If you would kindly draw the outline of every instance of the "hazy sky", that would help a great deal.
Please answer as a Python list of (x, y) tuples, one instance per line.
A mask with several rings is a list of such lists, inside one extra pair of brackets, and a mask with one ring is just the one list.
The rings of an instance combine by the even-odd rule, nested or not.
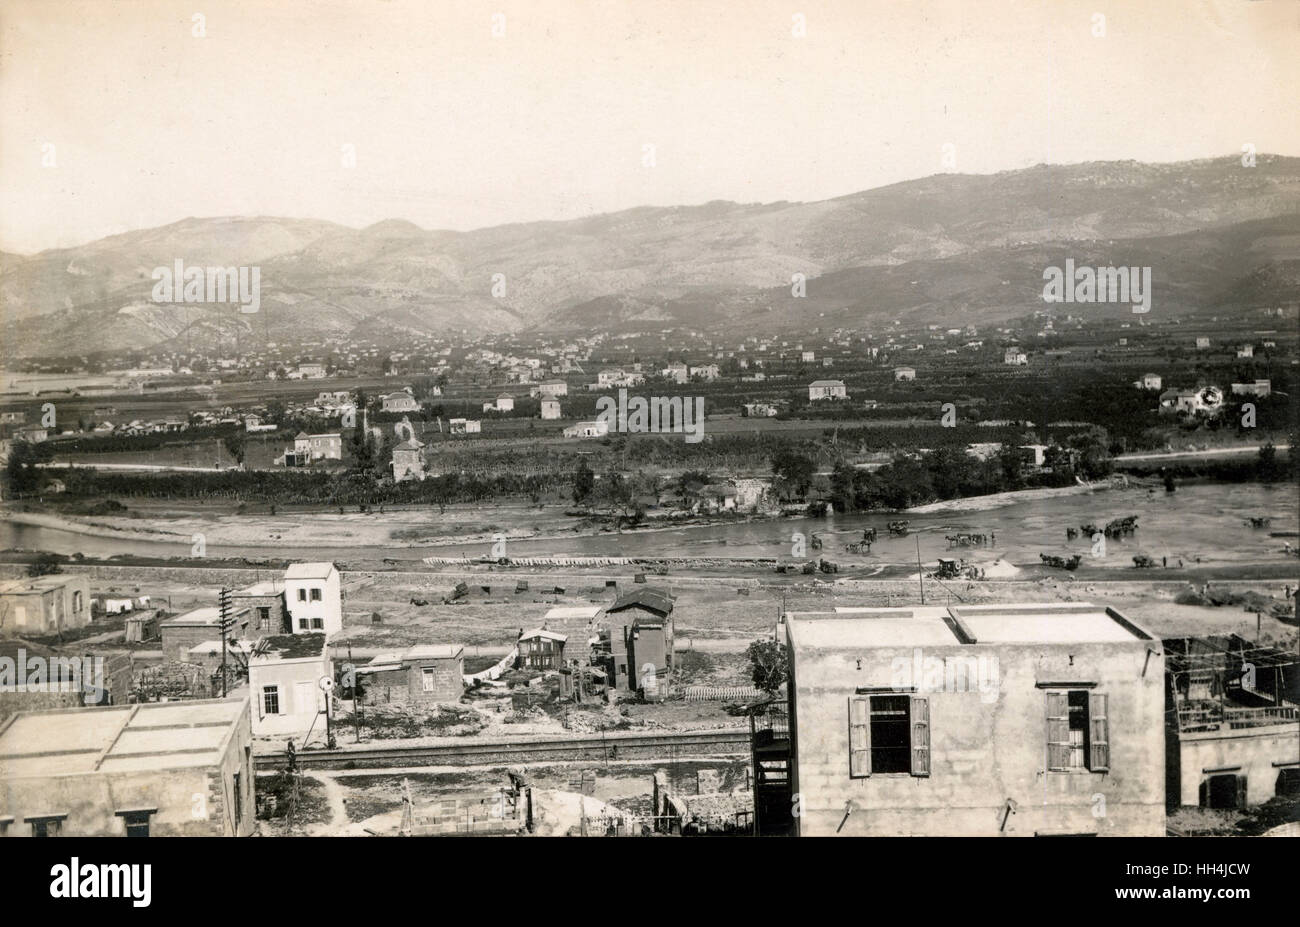
[[(514, 221), (569, 218), (641, 205), (820, 199), (942, 171), (984, 173), (1036, 164), (1105, 159), (1168, 161), (1238, 153), (1248, 141), (1260, 152), (1300, 155), (1300, 4), (1291, 0), (780, 0), (411, 0), (123, 0), (6, 0), (0, 7), (0, 249), (28, 253), (194, 216), (267, 215), (325, 218), (356, 227), (399, 216), (427, 228), (466, 229)], [(1104, 37), (1093, 36), (1095, 12), (1106, 15)], [(203, 13), (206, 36), (194, 37), (194, 13)], [(807, 37), (794, 37), (795, 14), (804, 16)], [(491, 34), (496, 13), (504, 15), (505, 36)], [(344, 167), (345, 145), (355, 146), (355, 168)], [(654, 145), (654, 166), (644, 165), (645, 145)], [(956, 160), (951, 169), (942, 161), (946, 143)]]

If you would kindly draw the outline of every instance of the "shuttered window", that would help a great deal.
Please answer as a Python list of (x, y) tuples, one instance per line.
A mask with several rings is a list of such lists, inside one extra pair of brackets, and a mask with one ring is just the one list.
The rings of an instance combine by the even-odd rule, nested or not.
[(850, 776), (854, 778), (868, 777), (871, 772), (870, 736), (870, 706), (868, 697), (850, 697), (849, 702), (850, 768)]
[(1046, 691), (1047, 768), (1054, 771), (1086, 770), (1100, 772), (1108, 771), (1110, 764), (1107, 695), (1082, 689), (1055, 689)]
[(930, 776), (930, 733), (928, 699), (924, 696), (912, 696), (910, 706), (911, 732), (911, 747), (912, 753), (911, 772), (912, 776)]
[(1104, 693), (1089, 693), (1089, 753), (1088, 768), (1093, 771), (1105, 771), (1109, 769), (1109, 757), (1107, 703), (1107, 697)]
[(1046, 695), (1047, 703), (1047, 729), (1048, 769), (1053, 770), (1067, 770), (1069, 766), (1071, 750), (1069, 734), (1068, 696), (1066, 691), (1048, 691)]
[(854, 778), (865, 778), (874, 774), (899, 773), (928, 778), (931, 770), (929, 700), (926, 696), (882, 695), (878, 696), (854, 696), (849, 699), (850, 776)]

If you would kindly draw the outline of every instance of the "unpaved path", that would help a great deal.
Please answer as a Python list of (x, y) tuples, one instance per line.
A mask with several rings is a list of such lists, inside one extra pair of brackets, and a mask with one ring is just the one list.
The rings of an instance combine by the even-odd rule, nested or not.
[(304, 775), (320, 783), (324, 791), (330, 810), (330, 821), (326, 823), (313, 824), (309, 829), (311, 836), (322, 836), (339, 833), (348, 823), (344, 789), (332, 776), (314, 771), (304, 773)]

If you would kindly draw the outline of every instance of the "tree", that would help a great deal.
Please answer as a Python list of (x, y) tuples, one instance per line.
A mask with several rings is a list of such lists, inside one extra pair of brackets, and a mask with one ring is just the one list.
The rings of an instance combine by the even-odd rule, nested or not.
[(1001, 487), (1010, 490), (1020, 489), (1023, 485), (1024, 471), (1024, 462), (1021, 451), (1017, 445), (1009, 443), (1003, 443), (994, 460), (1000, 471)]
[(1109, 447), (1109, 437), (1106, 429), (1099, 426), (1092, 426), (1087, 429), (1070, 435), (1066, 441), (1066, 446), (1077, 453), (1076, 469), (1086, 478), (1091, 479), (1108, 476), (1112, 469)]
[(1285, 469), (1277, 458), (1276, 449), (1270, 441), (1269, 443), (1259, 448), (1257, 466), (1258, 475), (1261, 480), (1268, 481), (1280, 480), (1285, 474)]
[(266, 403), (266, 420), (279, 426), (285, 423), (287, 415), (287, 408), (285, 403), (282, 399), (276, 398), (271, 398)]
[(606, 509), (616, 528), (620, 527), (626, 523), (634, 526), (639, 523), (644, 514), (637, 502), (635, 489), (631, 481), (625, 478), (619, 471), (611, 470), (601, 480), (597, 492), (602, 507)]
[(776, 452), (770, 460), (775, 478), (793, 495), (800, 498), (806, 495), (816, 468), (815, 462), (812, 458), (789, 449), (783, 449)]
[(751, 643), (747, 649), (746, 655), (750, 665), (751, 677), (755, 685), (764, 692), (773, 693), (788, 680), (788, 657), (784, 643), (772, 640), (762, 640)]
[(38, 465), (48, 462), (53, 456), (52, 448), (43, 443), (33, 443), (25, 441), (15, 441), (12, 446), (5, 470), (8, 495), (21, 495), (37, 491), (44, 475)]
[(676, 483), (677, 493), (681, 501), (683, 508), (689, 508), (699, 495), (704, 486), (712, 482), (711, 476), (706, 472), (694, 470), (687, 470), (680, 474)]
[(585, 460), (581, 460), (574, 476), (573, 487), (573, 497), (575, 504), (587, 505), (594, 489), (595, 481), (594, 473)]
[(830, 503), (837, 512), (853, 511), (857, 508), (855, 489), (856, 470), (849, 464), (842, 461), (835, 464), (830, 481)]
[(223, 443), (228, 452), (234, 457), (237, 463), (242, 465), (245, 458), (246, 443), (244, 434), (237, 432), (224, 437)]
[(61, 573), (62, 569), (59, 556), (49, 552), (42, 552), (37, 557), (28, 567), (27, 574), (34, 577)]

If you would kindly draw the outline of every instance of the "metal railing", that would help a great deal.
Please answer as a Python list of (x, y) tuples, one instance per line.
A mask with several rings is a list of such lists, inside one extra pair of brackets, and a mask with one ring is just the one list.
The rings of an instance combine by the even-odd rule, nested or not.
[(1188, 732), (1245, 729), (1300, 721), (1300, 710), (1297, 706), (1227, 707), (1214, 703), (1205, 703), (1197, 706), (1185, 707), (1178, 709), (1178, 723), (1180, 731)]

